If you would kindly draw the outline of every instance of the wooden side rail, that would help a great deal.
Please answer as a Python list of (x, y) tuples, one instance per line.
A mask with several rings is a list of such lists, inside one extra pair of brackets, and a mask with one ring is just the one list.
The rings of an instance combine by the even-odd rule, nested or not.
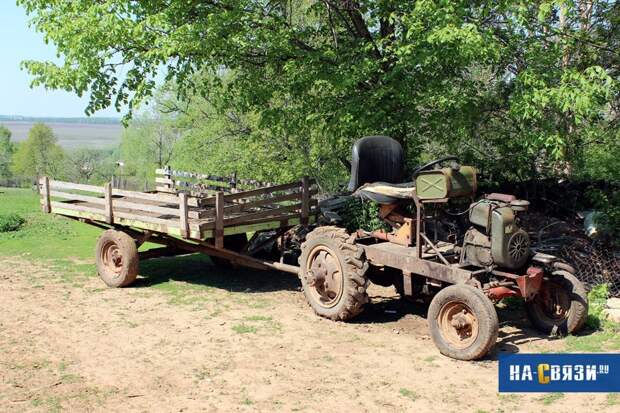
[[(42, 208), (44, 212), (50, 213), (57, 209), (94, 214), (105, 217), (105, 223), (114, 224), (116, 217), (160, 225), (178, 227), (181, 235), (186, 238), (190, 236), (190, 219), (200, 219), (204, 214), (199, 210), (193, 210), (189, 207), (198, 205), (196, 199), (182, 192), (177, 195), (167, 194), (146, 193), (116, 189), (112, 188), (111, 183), (106, 183), (103, 187), (51, 180), (47, 177), (42, 177), (40, 181), (40, 187)], [(148, 215), (148, 213), (156, 214), (157, 216)]]
[(156, 169), (156, 176), (155, 181), (157, 185), (156, 189), (161, 192), (168, 193), (174, 193), (178, 190), (187, 190), (193, 193), (216, 192), (234, 193), (264, 187), (274, 186), (272, 183), (249, 179), (245, 179), (237, 178), (236, 173), (229, 176), (221, 176), (183, 171), (172, 169), (168, 166), (164, 168)]

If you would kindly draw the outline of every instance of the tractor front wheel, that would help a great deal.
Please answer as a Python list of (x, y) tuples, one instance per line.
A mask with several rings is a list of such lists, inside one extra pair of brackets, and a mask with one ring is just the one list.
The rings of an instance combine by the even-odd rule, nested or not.
[(299, 259), (300, 269), (300, 277), (304, 294), (309, 304), (318, 315), (335, 320), (348, 320), (362, 312), (364, 304), (368, 302), (368, 296), (366, 292), (368, 281), (366, 274), (369, 264), (365, 261), (363, 248), (355, 243), (354, 239), (342, 228), (328, 226), (318, 228), (308, 234), (305, 241), (301, 247), (301, 255)]
[(564, 270), (555, 270), (549, 279), (544, 280), (538, 293), (534, 298), (526, 303), (526, 309), (528, 317), (534, 326), (543, 333), (551, 335), (562, 335), (572, 334), (580, 330), (587, 319), (588, 311), (587, 294), (583, 285), (574, 275)]
[(98, 273), (100, 277), (108, 287), (123, 287), (128, 286), (134, 282), (138, 274), (139, 266), (139, 257), (136, 243), (131, 236), (123, 232), (110, 229), (105, 231), (98, 240), (96, 248), (96, 264)]
[(495, 344), (498, 336), (498, 316), (492, 303), (480, 289), (467, 285), (452, 285), (441, 290), (432, 300), (428, 312), (428, 321), (432, 339), (442, 354), (460, 360), (472, 360), (481, 358), (486, 355)]

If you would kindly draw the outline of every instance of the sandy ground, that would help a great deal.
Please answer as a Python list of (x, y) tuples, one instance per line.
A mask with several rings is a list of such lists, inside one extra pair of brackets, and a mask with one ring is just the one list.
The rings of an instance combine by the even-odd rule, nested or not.
[(551, 351), (562, 346), (561, 341), (549, 341), (524, 328), (520, 319), (503, 323), (497, 348), (487, 360), (465, 363), (441, 356), (432, 343), (426, 327), (425, 310), (399, 300), (392, 288), (371, 287), (372, 303), (362, 317), (354, 323), (339, 323), (317, 318), (306, 304), (296, 279), (290, 275), (255, 272), (230, 272), (231, 283), (209, 283), (209, 272), (222, 271), (204, 264), (204, 285), (187, 286), (184, 281), (170, 281), (163, 289), (142, 278), (134, 288), (106, 289), (94, 275), (79, 282), (62, 281), (61, 274), (44, 266), (14, 258), (0, 260), (0, 411), (134, 411), (139, 412), (262, 411), (513, 412), (551, 412), (618, 411), (618, 405), (610, 406), (605, 395), (501, 395), (497, 393), (497, 354), (502, 351)]

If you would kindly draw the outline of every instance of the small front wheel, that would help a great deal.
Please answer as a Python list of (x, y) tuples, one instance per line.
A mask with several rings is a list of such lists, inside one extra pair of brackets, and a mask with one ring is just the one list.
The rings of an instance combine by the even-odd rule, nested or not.
[(108, 287), (124, 287), (133, 283), (138, 275), (139, 265), (139, 258), (136, 244), (133, 238), (124, 232), (113, 230), (106, 230), (98, 240), (96, 248), (96, 264), (99, 276)]
[(553, 335), (563, 335), (572, 334), (580, 330), (586, 321), (588, 313), (588, 305), (587, 294), (583, 285), (574, 275), (564, 270), (555, 270), (550, 278), (544, 280), (538, 293), (534, 298), (526, 303), (526, 309), (528, 317), (534, 326), (543, 333)]
[(467, 285), (452, 285), (441, 290), (432, 300), (428, 312), (428, 321), (432, 339), (442, 354), (460, 360), (472, 360), (481, 358), (489, 352), (496, 342), (498, 333), (498, 316), (492, 303), (480, 289)]

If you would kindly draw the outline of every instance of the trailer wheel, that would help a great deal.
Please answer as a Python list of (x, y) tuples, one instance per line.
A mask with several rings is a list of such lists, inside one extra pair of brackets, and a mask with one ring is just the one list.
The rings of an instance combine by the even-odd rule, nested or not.
[(124, 287), (133, 283), (137, 277), (139, 266), (139, 258), (136, 244), (133, 238), (124, 232), (113, 230), (106, 230), (98, 240), (96, 248), (96, 264), (99, 276), (108, 287)]
[(492, 303), (480, 289), (467, 285), (452, 285), (441, 290), (432, 300), (428, 312), (428, 321), (432, 339), (442, 354), (460, 360), (472, 360), (480, 358), (487, 354), (496, 343), (498, 332), (498, 316)]
[[(236, 252), (241, 252), (248, 242), (247, 236), (244, 232), (240, 234), (236, 234), (228, 235), (224, 237), (224, 247), (229, 250)], [(233, 264), (230, 260), (220, 257), (210, 256), (211, 259), (214, 265), (220, 267), (229, 269), (234, 268)]]
[(580, 330), (587, 319), (588, 307), (587, 294), (583, 285), (573, 274), (563, 270), (557, 270), (552, 273), (552, 277), (543, 281), (539, 293), (531, 300), (526, 303), (526, 309), (528, 317), (534, 326), (543, 333), (554, 335), (563, 335), (572, 334)]
[(362, 312), (364, 304), (368, 302), (368, 296), (366, 292), (368, 280), (365, 274), (369, 267), (364, 258), (363, 248), (355, 243), (353, 238), (349, 236), (345, 230), (337, 227), (328, 226), (318, 228), (307, 234), (306, 240), (301, 247), (301, 255), (299, 259), (302, 288), (308, 303), (318, 315), (335, 320), (348, 320)]

